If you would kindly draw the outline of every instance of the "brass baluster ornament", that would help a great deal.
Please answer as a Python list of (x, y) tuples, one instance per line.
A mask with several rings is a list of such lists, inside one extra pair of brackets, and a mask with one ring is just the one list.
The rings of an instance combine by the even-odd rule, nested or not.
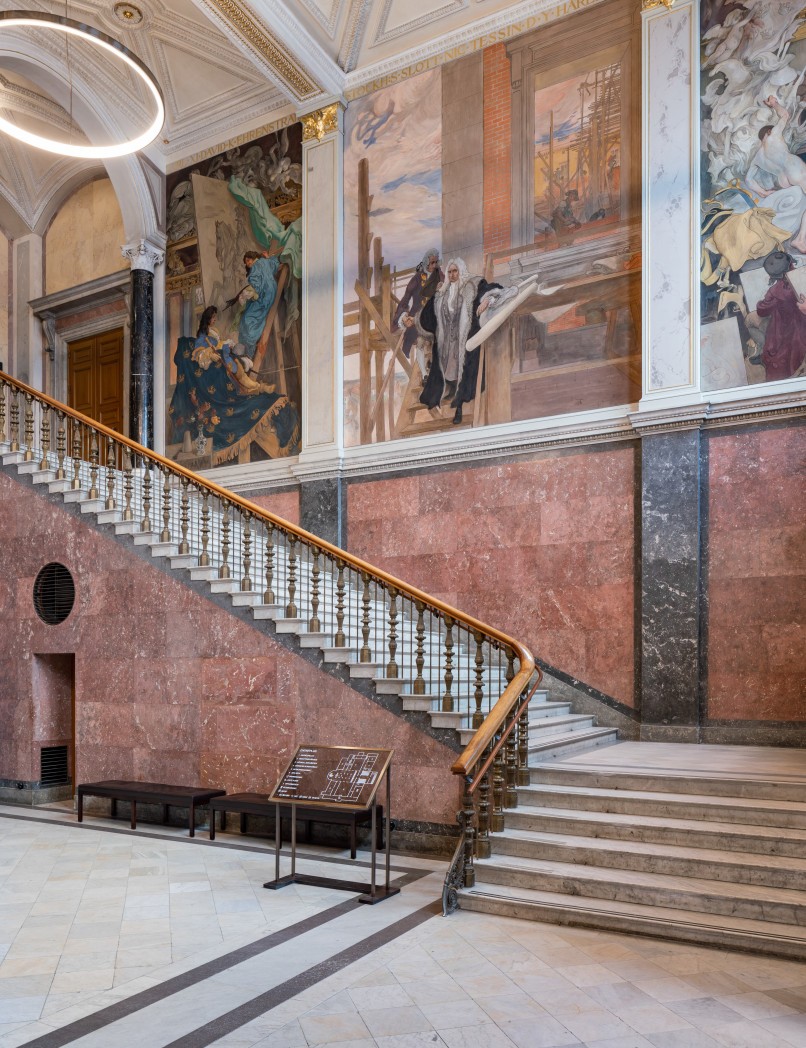
[(82, 441), (82, 427), (80, 423), (73, 421), (72, 426), (72, 447), (73, 475), (71, 485), (71, 490), (80, 490), (81, 484), (80, 476)]
[(530, 776), (528, 764), (529, 734), (529, 711), (527, 705), (523, 710), (519, 718), (517, 747), (518, 755), (518, 765), (517, 782), (519, 786), (528, 786), (530, 782)]
[[(490, 794), (490, 778), (489, 769), (484, 773), (479, 786), (478, 822), (478, 830), (476, 838), (476, 856), (483, 859), (491, 857), (491, 843), (489, 834), (490, 814), (489, 798)], [(489, 744), (485, 750), (482, 760), (486, 760), (490, 752)]]
[(505, 744), (505, 789), (504, 806), (509, 809), (518, 807), (517, 788), (517, 763), (516, 727), (514, 723), (514, 712), (510, 711), (505, 722), (507, 728), (512, 728)]
[(479, 631), (474, 631), (474, 638), (476, 642), (475, 665), (475, 677), (476, 677), (474, 694), (475, 710), (473, 714), (472, 725), (474, 729), (480, 728), (484, 720), (484, 715), (482, 708), (484, 693), (483, 679), (484, 661), (483, 649), (484, 635)]
[(18, 452), (20, 449), (19, 436), (19, 392), (15, 390), (11, 392), (10, 411), (10, 452)]
[(346, 647), (346, 636), (343, 629), (345, 614), (345, 595), (344, 562), (338, 559), (338, 570), (336, 588), (337, 595), (336, 604), (336, 624), (337, 628), (334, 640), (334, 647)]
[(210, 514), (209, 505), (209, 492), (205, 487), (202, 494), (201, 523), (201, 550), (198, 561), (199, 566), (205, 567), (210, 565), (210, 559), (208, 551), (209, 537), (210, 532), (209, 523)]
[(132, 456), (130, 450), (124, 446), (123, 451), (124, 493), (124, 507), (122, 517), (122, 521), (134, 521), (134, 515), (132, 506), (133, 488), (133, 473)]
[(298, 614), (297, 606), (294, 599), (296, 591), (296, 565), (297, 561), (296, 550), (297, 536), (290, 535), (289, 542), (288, 577), (287, 584), (288, 602), (286, 607), (285, 616), (288, 618), (296, 618)]
[(464, 835), (464, 888), (472, 888), (475, 884), (474, 853), (475, 847), (474, 810), (473, 799), (470, 790), (471, 779), (468, 775), (465, 779), (463, 795), (463, 803), (462, 818)]
[(273, 524), (267, 524), (266, 557), (265, 580), (266, 584), (263, 596), (263, 603), (267, 605), (274, 605), (276, 602), (276, 596), (273, 588), (274, 576), (274, 559), (275, 555), (274, 538), (275, 529)]
[(230, 528), (229, 513), (229, 502), (223, 501), (222, 534), (222, 544), (221, 548), (222, 562), (219, 568), (218, 575), (219, 579), (230, 579), (230, 569), (228, 564), (229, 552), (229, 532)]
[(147, 532), (151, 531), (152, 525), (150, 513), (151, 511), (151, 488), (152, 484), (151, 475), (151, 466), (148, 462), (144, 463), (143, 486), (143, 518), (141, 524), (141, 532)]
[(370, 592), (370, 577), (368, 573), (362, 572), (363, 587), (362, 600), (362, 625), (361, 629), (363, 642), (362, 646), (360, 650), (359, 659), (360, 663), (370, 663), (372, 660), (372, 653), (369, 645), (370, 629), (370, 605), (371, 601)]
[(319, 597), (319, 578), (320, 574), (319, 561), (320, 552), (318, 548), (314, 547), (313, 552), (313, 559), (311, 585), (311, 617), (309, 621), (309, 632), (321, 632), (321, 623), (318, 615), (318, 611), (320, 602)]
[(424, 651), (424, 638), (425, 634), (424, 619), (424, 614), (425, 606), (422, 601), (416, 599), (415, 604), (417, 612), (416, 635), (416, 654), (415, 659), (416, 675), (412, 688), (413, 694), (418, 695), (426, 695), (425, 681), (423, 675), (423, 670), (425, 662)]
[(397, 598), (397, 590), (390, 587), (389, 592), (390, 601), (389, 612), (389, 634), (388, 641), (389, 659), (386, 669), (386, 677), (392, 679), (397, 679), (399, 675), (399, 669), (396, 661), (397, 641), (397, 619), (398, 615), (396, 602)]
[(6, 396), (7, 384), (4, 382), (0, 382), (0, 443), (5, 443), (6, 439)]
[(106, 475), (107, 497), (105, 504), (105, 509), (112, 510), (116, 508), (116, 503), (114, 495), (116, 462), (115, 443), (111, 437), (107, 437), (106, 470)]
[(169, 543), (172, 537), (170, 528), (171, 516), (171, 475), (168, 467), (162, 467), (163, 477), (162, 504), (163, 529), (160, 533), (159, 541), (162, 543)]
[(34, 427), (33, 398), (32, 394), (26, 393), (24, 397), (24, 442), (25, 446), (24, 461), (32, 461), (34, 457), (33, 445), (34, 441)]
[[(497, 833), (504, 831), (504, 813), (503, 815), (505, 778), (504, 765), (501, 748), (499, 748), (492, 765), (492, 778), (493, 808), (490, 823), (491, 832)], [(497, 744), (501, 736), (499, 731), (493, 739), (493, 745)]]
[(38, 467), (40, 471), (48, 470), (49, 466), (49, 456), (51, 432), (50, 413), (51, 408), (43, 404), (40, 425), (40, 437), (42, 449), (42, 456)]
[(190, 545), (188, 540), (189, 524), (189, 478), (183, 475), (181, 479), (180, 525), (180, 532), (181, 536), (178, 551), (179, 555), (186, 555), (190, 553)]
[(57, 468), (55, 478), (57, 480), (65, 480), (67, 475), (65, 469), (66, 447), (66, 438), (65, 415), (64, 411), (58, 409), (57, 414), (58, 421), (57, 432)]
[(99, 498), (99, 491), (97, 486), (99, 467), (99, 449), (98, 434), (93, 428), (91, 431), (90, 450), (90, 489), (88, 493), (88, 499), (95, 500)]
[(454, 702), (452, 692), (453, 678), (453, 649), (454, 645), (453, 638), (453, 630), (454, 620), (449, 616), (445, 616), (446, 635), (445, 638), (445, 672), (444, 676), (445, 686), (445, 691), (443, 695), (441, 707), (443, 712), (452, 712), (454, 707)]
[(240, 585), (241, 592), (251, 592), (253, 585), (251, 575), (251, 532), (250, 528), (251, 516), (250, 512), (242, 512), (243, 525), (242, 540), (242, 550), (243, 574)]

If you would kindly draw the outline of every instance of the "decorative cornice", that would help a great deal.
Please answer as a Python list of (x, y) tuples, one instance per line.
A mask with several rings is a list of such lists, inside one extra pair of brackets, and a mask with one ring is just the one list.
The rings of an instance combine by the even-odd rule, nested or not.
[(339, 66), (346, 72), (352, 71), (357, 65), (363, 39), (372, 5), (372, 0), (352, 0), (346, 28), (343, 34), (338, 59)]
[(346, 78), (346, 98), (352, 99), (458, 58), (481, 50), (488, 46), (540, 27), (580, 10), (597, 5), (603, 0), (574, 0), (573, 5), (566, 0), (526, 0), (524, 2), (505, 9), (454, 32), (441, 35), (417, 47), (348, 74)]
[(270, 31), (262, 22), (235, 0), (203, 0), (205, 6), (214, 10), (219, 17), (237, 36), (243, 45), (272, 69), (276, 76), (296, 100), (300, 101), (321, 93), (323, 89), (301, 66), (290, 58), (289, 51)]
[(157, 266), (164, 261), (164, 250), (144, 238), (131, 244), (121, 246), (121, 254), (129, 263), (132, 270), (144, 270), (153, 274)]
[(316, 111), (301, 118), (303, 130), (302, 138), (304, 142), (314, 139), (320, 141), (328, 134), (339, 130), (339, 103), (334, 103), (326, 107)]
[(393, 0), (385, 0), (385, 4), (372, 45), (375, 46), (396, 38), (437, 21), (442, 18), (458, 11), (467, 9), (467, 0), (446, 0), (439, 6), (432, 0), (431, 10), (406, 22), (401, 23), (390, 30), (386, 28), (392, 6)]
[(292, 112), (284, 115), (269, 123), (261, 125), (203, 149), (189, 156), (184, 155), (179, 159), (168, 164), (166, 170), (167, 174), (192, 166), (235, 147), (251, 142), (260, 137), (275, 132), (298, 122), (299, 118), (296, 113)]

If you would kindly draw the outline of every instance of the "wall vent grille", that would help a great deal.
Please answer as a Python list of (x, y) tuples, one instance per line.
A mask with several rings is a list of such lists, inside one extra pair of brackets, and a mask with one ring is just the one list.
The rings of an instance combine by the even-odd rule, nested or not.
[(68, 746), (62, 746), (42, 747), (40, 758), (40, 786), (53, 786), (69, 784), (70, 780), (68, 765)]
[(72, 610), (75, 600), (75, 585), (69, 570), (62, 565), (54, 562), (46, 565), (39, 573), (34, 584), (33, 601), (38, 615), (46, 624), (55, 625), (64, 622)]

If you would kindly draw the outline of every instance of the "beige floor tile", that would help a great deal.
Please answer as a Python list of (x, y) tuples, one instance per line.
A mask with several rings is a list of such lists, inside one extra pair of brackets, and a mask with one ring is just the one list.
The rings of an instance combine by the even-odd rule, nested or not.
[(319, 1017), (313, 1016), (305, 1016), (300, 1019), (300, 1026), (309, 1044), (314, 1045), (354, 1039), (365, 1039), (369, 1037), (370, 1033), (361, 1016), (356, 1013), (344, 1013)]
[(561, 1023), (552, 1017), (545, 1014), (528, 1020), (521, 1019), (501, 1024), (500, 1029), (517, 1048), (561, 1048), (561, 1046), (579, 1046), (581, 1043), (577, 1037)]

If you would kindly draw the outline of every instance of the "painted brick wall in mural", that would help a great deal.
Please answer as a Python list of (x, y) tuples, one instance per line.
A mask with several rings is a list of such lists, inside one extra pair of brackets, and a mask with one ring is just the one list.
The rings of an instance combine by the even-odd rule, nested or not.
[(702, 331), (702, 381), (704, 390), (732, 388), (806, 375), (806, 12), (802, 0), (702, 0), (702, 246), (701, 269)]
[(167, 455), (195, 469), (246, 463), (295, 454), (299, 451), (301, 388), (301, 329), (300, 296), (302, 251), (301, 230), (302, 194), (301, 125), (297, 124), (230, 150), (167, 177), (167, 310), (170, 354)]
[(351, 101), (346, 114), (345, 185), (345, 413), (348, 445), (634, 403), (640, 396), (640, 26), (637, 0), (610, 0), (553, 25), (489, 46)]

